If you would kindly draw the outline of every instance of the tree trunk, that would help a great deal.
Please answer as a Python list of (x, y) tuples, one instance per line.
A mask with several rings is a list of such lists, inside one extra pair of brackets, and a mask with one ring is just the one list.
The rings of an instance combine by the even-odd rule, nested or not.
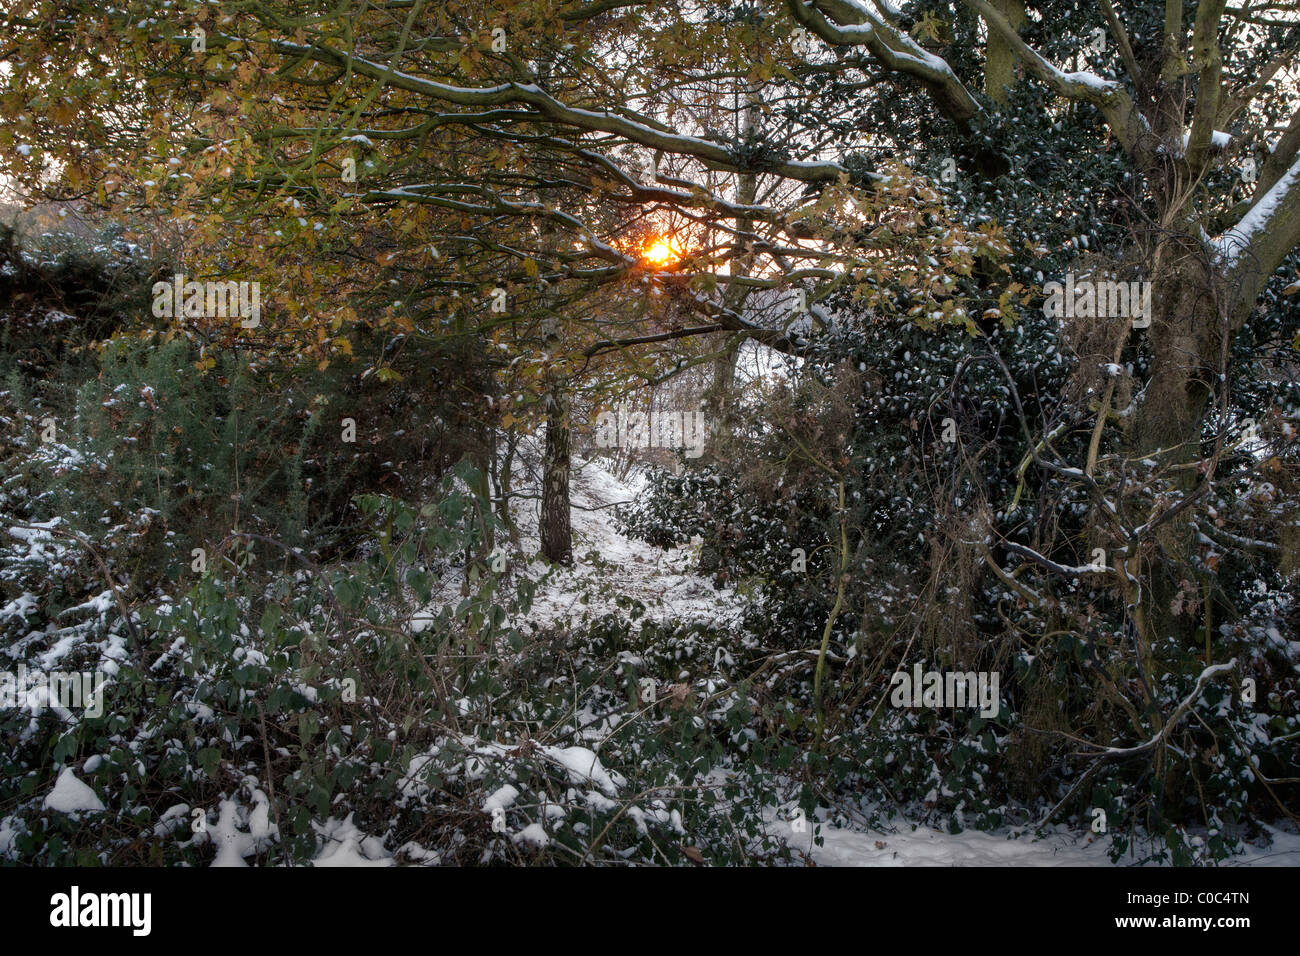
[[(1153, 322), (1147, 333), (1152, 356), (1147, 386), (1135, 416), (1132, 449), (1135, 458), (1153, 457), (1163, 466), (1185, 466), (1177, 474), (1174, 486), (1181, 495), (1192, 494), (1202, 477), (1193, 464), (1203, 459), (1201, 440), (1214, 381), (1219, 374), (1224, 326), (1214, 294), (1215, 277), (1196, 255), (1186, 254), (1171, 262), (1153, 278)], [(1176, 597), (1197, 579), (1193, 563), (1196, 541), (1193, 508), (1164, 524), (1156, 533), (1157, 551), (1146, 559), (1151, 563), (1143, 569), (1147, 593), (1142, 597), (1148, 639), (1180, 636), (1189, 639), (1198, 624), (1194, 617), (1174, 611), (1184, 603)]]
[[(572, 564), (572, 546), (569, 491), (570, 471), (570, 397), (563, 376), (552, 369), (547, 378), (546, 409), (546, 439), (544, 452), (542, 498), (539, 517), (540, 546), (543, 557), (551, 562), (567, 565)], [(561, 353), (562, 341), (559, 317), (552, 310), (554, 298), (545, 292), (542, 297), (543, 313), (543, 341), (546, 352), (553, 357)], [(552, 63), (548, 56), (537, 62), (538, 83), (545, 88), (550, 88)], [(552, 256), (556, 248), (553, 228), (548, 222), (542, 226), (542, 247)], [(537, 165), (540, 173), (547, 179), (558, 174), (551, 163), (543, 159)], [(538, 202), (547, 203), (547, 197), (539, 190), (536, 195)]]
[(543, 467), (543, 484), (539, 531), (543, 556), (551, 562), (571, 565), (572, 555), (569, 490), (570, 464), (569, 396), (562, 383), (556, 382), (551, 385), (546, 398), (547, 421), (545, 453)]
[(519, 533), (511, 513), (510, 501), (513, 488), (513, 463), (517, 448), (517, 441), (513, 432), (505, 432), (506, 448), (499, 467), (497, 488), (498, 494), (495, 504), (499, 520), (506, 529), (511, 542), (518, 545)]
[[(1009, 43), (995, 30), (989, 30), (986, 46), (985, 79), (985, 91), (996, 103), (1005, 104), (1008, 98), (1007, 91), (1016, 85), (1016, 71), (1018, 60)], [(1005, 15), (1013, 27), (1019, 29), (1026, 22), (1026, 13), (1023, 0), (991, 0), (992, 6)]]
[(738, 356), (739, 343), (732, 341), (721, 346), (712, 364), (712, 380), (704, 398), (708, 434), (706, 446), (707, 460), (718, 461), (727, 459), (731, 437), (734, 433), (733, 420), (733, 395), (736, 363)]
[(1216, 304), (1213, 275), (1195, 255), (1186, 255), (1153, 278), (1153, 321), (1148, 333), (1151, 352), (1150, 380), (1137, 415), (1136, 451), (1147, 456), (1163, 450), (1162, 463), (1186, 463), (1200, 459), (1200, 438), (1208, 400), (1219, 370), (1224, 324)]

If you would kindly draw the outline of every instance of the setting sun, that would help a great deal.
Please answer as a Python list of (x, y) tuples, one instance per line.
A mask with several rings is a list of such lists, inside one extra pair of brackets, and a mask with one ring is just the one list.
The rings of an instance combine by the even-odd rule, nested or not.
[(658, 266), (666, 266), (676, 261), (680, 256), (680, 252), (671, 239), (665, 238), (657, 238), (642, 251), (642, 258), (649, 263)]

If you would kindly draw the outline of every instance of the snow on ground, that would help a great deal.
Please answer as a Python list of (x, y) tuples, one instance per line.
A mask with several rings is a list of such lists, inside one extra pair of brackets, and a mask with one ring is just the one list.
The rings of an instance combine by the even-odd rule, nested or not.
[(278, 827), (271, 823), (269, 802), (265, 792), (255, 788), (252, 794), (252, 809), (241, 807), (235, 799), (222, 800), (219, 805), (217, 823), (209, 829), (204, 815), (202, 828), (195, 838), (195, 842), (211, 841), (217, 851), (211, 867), (243, 867), (248, 865), (244, 858), (259, 852), (267, 851), (279, 836)]
[[(521, 444), (517, 495), (512, 504), (512, 516), (520, 533), (518, 546), (508, 548), (511, 569), (537, 584), (529, 612), (512, 622), (517, 626), (528, 624), (541, 628), (590, 620), (612, 613), (627, 613), (617, 602), (620, 597), (634, 598), (646, 606), (645, 620), (662, 621), (668, 618), (684, 621), (706, 620), (721, 625), (738, 619), (743, 599), (731, 588), (716, 589), (710, 580), (692, 572), (698, 556), (690, 545), (663, 550), (616, 532), (614, 525), (614, 507), (634, 501), (644, 484), (643, 472), (621, 479), (606, 469), (604, 461), (573, 458), (570, 485), (573, 566), (567, 568), (551, 565), (540, 557), (539, 521), (540, 483), (526, 472), (531, 458), (536, 472), (537, 442), (534, 438)], [(411, 623), (416, 632), (428, 624), (462, 584), (461, 574), (445, 575), (428, 606)]]
[(814, 825), (808, 822), (804, 833), (792, 833), (788, 822), (773, 823), (771, 832), (784, 838), (790, 847), (805, 852), (818, 866), (885, 867), (924, 866), (1111, 866), (1106, 854), (1107, 842), (1064, 833), (1040, 840), (1030, 835), (1012, 838), (1008, 833), (990, 833), (972, 830), (951, 834), (924, 827), (913, 828), (901, 820), (895, 832), (831, 828), (823, 824), (818, 834), (824, 841), (820, 847), (814, 843)]
[(1250, 846), (1245, 854), (1221, 865), (1225, 866), (1300, 866), (1300, 834), (1279, 829), (1262, 823), (1262, 828), (1272, 837), (1272, 845), (1265, 847)]
[[(833, 828), (823, 823), (818, 834), (823, 840), (822, 847), (814, 844), (814, 822), (804, 822), (804, 830), (796, 834), (790, 821), (772, 821), (768, 831), (809, 856), (817, 866), (886, 867), (921, 866), (1026, 866), (1030, 867), (1127, 865), (1125, 859), (1113, 865), (1108, 855), (1109, 839), (1086, 833), (1075, 833), (1059, 828), (1041, 839), (1031, 834), (1014, 835), (1008, 830), (989, 832), (967, 830), (956, 835), (898, 821), (891, 832), (854, 828)], [(1219, 865), (1224, 867), (1245, 866), (1300, 866), (1300, 834), (1262, 825), (1272, 842), (1265, 846), (1246, 845), (1246, 852)]]
[(324, 845), (312, 862), (313, 867), (387, 867), (395, 864), (392, 854), (385, 850), (382, 839), (362, 833), (353, 822), (353, 816), (350, 812), (342, 822), (332, 818), (324, 824), (313, 822), (313, 828), (324, 841)]
[[(692, 572), (697, 557), (690, 545), (663, 550), (619, 534), (614, 527), (613, 506), (633, 502), (645, 483), (641, 473), (623, 481), (605, 469), (600, 460), (584, 461), (575, 458), (571, 480), (571, 519), (574, 538), (574, 563), (572, 569), (551, 569), (542, 561), (531, 562), (526, 573), (540, 583), (528, 619), (542, 625), (568, 618), (595, 617), (618, 610), (617, 596), (633, 597), (646, 605), (648, 619), (659, 621), (669, 617), (684, 621), (729, 619), (739, 613), (740, 602), (733, 589), (717, 590), (709, 580)], [(536, 555), (541, 547), (537, 532), (537, 501), (527, 499), (517, 513), (524, 553)]]
[[(514, 561), (517, 570), (538, 584), (532, 608), (522, 620), (544, 627), (620, 611), (618, 596), (633, 597), (646, 604), (649, 619), (708, 620), (718, 623), (737, 619), (744, 599), (730, 589), (715, 589), (709, 580), (691, 572), (697, 557), (690, 546), (662, 550), (619, 534), (614, 528), (612, 506), (633, 501), (645, 483), (641, 473), (622, 479), (610, 473), (600, 459), (585, 461), (574, 458), (571, 482), (574, 565), (560, 570), (537, 558), (539, 547), (537, 531), (539, 498), (535, 495), (517, 500), (513, 511), (520, 533), (519, 549), (526, 562)], [(822, 846), (814, 844), (814, 823), (807, 822), (804, 832), (794, 833), (788, 820), (771, 820), (769, 831), (803, 852), (818, 866), (1110, 866), (1108, 838), (1060, 829), (1043, 838), (1006, 829), (991, 833), (969, 830), (955, 835), (897, 820), (890, 833), (861, 826), (837, 828), (821, 824)], [(1222, 866), (1300, 866), (1300, 834), (1264, 826), (1272, 840), (1269, 846), (1252, 846)], [(575, 783), (594, 784), (607, 793), (617, 793), (622, 780), (603, 768), (593, 752), (580, 747), (560, 748), (545, 748), (546, 755), (570, 771)], [(345, 840), (341, 850), (316, 865), (381, 865), (389, 860), (380, 851), (364, 856)], [(541, 824), (515, 835), (516, 841), (543, 847), (550, 840)], [(502, 787), (483, 807), (489, 813), (492, 805), (509, 806), (514, 787)], [(507, 749), (501, 744), (487, 744), (488, 749)]]
[[(1023, 866), (1027, 867), (1132, 865), (1137, 856), (1113, 864), (1108, 856), (1109, 838), (1058, 826), (1049, 828), (1043, 836), (1008, 828), (992, 832), (969, 830), (953, 834), (896, 819), (886, 830), (854, 825), (832, 826), (824, 820), (795, 822), (771, 813), (766, 831), (819, 866), (880, 867), (933, 866)], [(1245, 852), (1218, 865), (1225, 867), (1246, 866), (1300, 866), (1300, 835), (1293, 829), (1285, 830), (1262, 824), (1266, 835), (1255, 844), (1245, 844)], [(822, 838), (822, 846), (815, 844), (814, 836)]]

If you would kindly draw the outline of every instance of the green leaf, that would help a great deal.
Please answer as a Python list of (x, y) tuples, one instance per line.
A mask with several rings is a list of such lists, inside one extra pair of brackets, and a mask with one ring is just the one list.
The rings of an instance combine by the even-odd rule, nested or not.
[(317, 811), (317, 815), (323, 819), (328, 816), (330, 801), (330, 795), (328, 790), (323, 786), (319, 784), (313, 784), (309, 792), (307, 800)]
[(207, 776), (211, 777), (215, 775), (220, 759), (220, 752), (217, 748), (205, 747), (200, 750), (197, 756), (199, 764), (202, 769)]
[(282, 608), (277, 604), (271, 603), (266, 608), (262, 616), (260, 624), (261, 628), (263, 634), (269, 636), (275, 633), (282, 617)]

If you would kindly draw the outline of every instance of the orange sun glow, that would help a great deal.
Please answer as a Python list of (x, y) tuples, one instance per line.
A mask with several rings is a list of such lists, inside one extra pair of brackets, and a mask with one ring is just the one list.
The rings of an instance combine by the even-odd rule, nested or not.
[(643, 249), (642, 258), (648, 263), (658, 266), (665, 266), (676, 262), (680, 257), (680, 251), (670, 238), (661, 237), (654, 240)]

